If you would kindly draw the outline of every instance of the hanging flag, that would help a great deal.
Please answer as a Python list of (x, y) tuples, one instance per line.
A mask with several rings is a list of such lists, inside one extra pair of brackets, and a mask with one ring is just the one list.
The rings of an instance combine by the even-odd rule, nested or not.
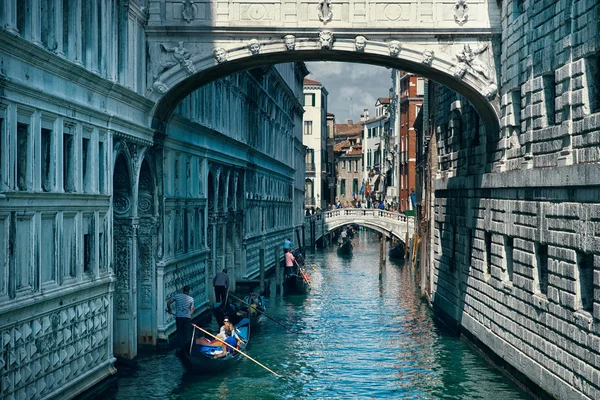
[(359, 192), (360, 195), (363, 195), (365, 191), (365, 183), (363, 180), (362, 185)]

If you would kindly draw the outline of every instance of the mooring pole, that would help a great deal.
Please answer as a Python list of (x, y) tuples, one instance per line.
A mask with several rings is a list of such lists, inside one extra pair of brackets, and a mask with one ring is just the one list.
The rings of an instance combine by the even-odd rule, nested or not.
[(259, 252), (259, 258), (260, 278), (260, 292), (263, 293), (265, 288), (265, 249), (260, 247)]
[(314, 219), (312, 219), (310, 223), (311, 245), (311, 253), (313, 254), (315, 253), (316, 241), (316, 220)]
[(281, 288), (282, 282), (281, 277), (282, 273), (280, 265), (280, 257), (279, 246), (275, 245), (274, 248), (275, 272), (276, 270), (276, 294), (281, 292)]
[(384, 236), (382, 233), (380, 236), (380, 256), (379, 275), (380, 280), (382, 277), (384, 264), (385, 262), (384, 243)]

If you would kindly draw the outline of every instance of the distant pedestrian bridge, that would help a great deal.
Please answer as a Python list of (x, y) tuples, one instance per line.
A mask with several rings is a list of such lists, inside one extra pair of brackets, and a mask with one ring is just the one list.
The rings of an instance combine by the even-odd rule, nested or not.
[(331, 232), (350, 224), (354, 224), (374, 230), (381, 233), (387, 237), (396, 237), (403, 241), (405, 240), (406, 234), (414, 231), (414, 218), (395, 212), (374, 209), (352, 208), (344, 208), (305, 217), (305, 232), (309, 240), (316, 241)]

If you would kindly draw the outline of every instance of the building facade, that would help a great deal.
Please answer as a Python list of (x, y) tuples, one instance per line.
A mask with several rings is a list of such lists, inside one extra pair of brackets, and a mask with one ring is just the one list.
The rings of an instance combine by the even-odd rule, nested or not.
[(306, 184), (305, 189), (306, 199), (305, 206), (307, 210), (326, 208), (327, 200), (329, 196), (327, 162), (328, 121), (327, 116), (327, 99), (328, 93), (324, 86), (319, 82), (305, 77), (304, 82), (304, 103), (303, 130), (303, 142), (306, 147)]
[[(192, 93), (180, 103), (162, 135), (149, 127), (154, 103), (145, 97), (147, 86), (144, 27), (147, 15), (138, 2), (75, 2), (76, 7), (46, 7), (50, 2), (2, 2), (0, 9), (0, 197), (0, 322), (1, 398), (70, 398), (114, 373), (115, 358), (134, 359), (139, 348), (167, 340), (176, 328), (173, 317), (164, 311), (165, 301), (185, 285), (191, 285), (197, 315), (207, 309), (212, 294), (210, 281), (215, 272), (227, 265), (233, 284), (238, 279), (258, 276), (261, 253), (268, 265), (275, 265), (275, 246), (303, 222), (305, 153), (302, 144), (302, 83), (307, 71), (303, 64), (286, 64), (240, 73), (216, 81)], [(177, 61), (176, 48), (165, 45), (165, 63)]]
[(364, 110), (363, 115), (363, 133), (362, 140), (363, 162), (363, 175), (362, 179), (365, 184), (363, 199), (368, 208), (375, 202), (385, 202), (386, 188), (386, 178), (383, 169), (385, 167), (384, 162), (387, 152), (386, 146), (389, 133), (389, 110), (390, 98), (381, 98), (376, 101), (375, 112), (376, 116), (370, 119), (368, 110)]
[(327, 169), (326, 167), (327, 175), (327, 195), (325, 199), (326, 203), (326, 208), (335, 202), (337, 183), (337, 172), (335, 161), (335, 153), (334, 149), (335, 143), (336, 131), (335, 114), (328, 112), (327, 115)]
[(600, 34), (599, 24), (600, 6), (596, 1), (571, 2), (542, 6), (540, 2), (511, 0), (502, 2), (502, 37), (497, 44), (502, 67), (499, 104), (502, 114), (502, 131), (499, 136), (486, 131), (472, 104), (445, 87), (431, 84), (427, 117), (433, 126), (424, 132), (433, 135), (427, 147), (427, 162), (422, 172), (433, 179), (432, 183), (424, 182), (422, 220), (422, 287), (439, 315), (509, 365), (522, 381), (537, 386), (555, 399), (600, 399), (600, 330), (600, 272), (597, 217), (600, 189), (598, 174), (600, 123)]
[[(422, 119), (418, 119), (422, 109), (425, 84), (425, 79), (416, 75), (402, 71), (394, 70), (392, 76), (394, 99), (393, 104), (394, 110), (390, 124), (393, 128), (393, 132), (398, 132), (395, 136), (398, 154), (396, 167), (398, 178), (396, 182), (398, 199), (397, 206), (398, 211), (411, 210), (416, 205), (412, 204), (411, 195), (416, 190), (416, 172), (417, 146), (416, 136), (417, 130), (422, 129)], [(417, 121), (421, 124), (419, 127)]]
[[(363, 172), (362, 163), (363, 154), (361, 142), (362, 138), (362, 124), (357, 124), (353, 125), (347, 124), (341, 124), (340, 129), (341, 133), (346, 139), (335, 145), (335, 153), (338, 182), (336, 196), (336, 204), (340, 204), (344, 207), (357, 207), (361, 200), (361, 193)], [(353, 131), (354, 135), (350, 135)]]

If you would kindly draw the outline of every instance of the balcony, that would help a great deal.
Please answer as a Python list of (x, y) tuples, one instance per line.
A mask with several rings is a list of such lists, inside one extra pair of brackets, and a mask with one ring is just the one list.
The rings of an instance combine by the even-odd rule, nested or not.
[(306, 163), (306, 174), (308, 175), (310, 174), (314, 176), (316, 168), (315, 165), (315, 163)]

